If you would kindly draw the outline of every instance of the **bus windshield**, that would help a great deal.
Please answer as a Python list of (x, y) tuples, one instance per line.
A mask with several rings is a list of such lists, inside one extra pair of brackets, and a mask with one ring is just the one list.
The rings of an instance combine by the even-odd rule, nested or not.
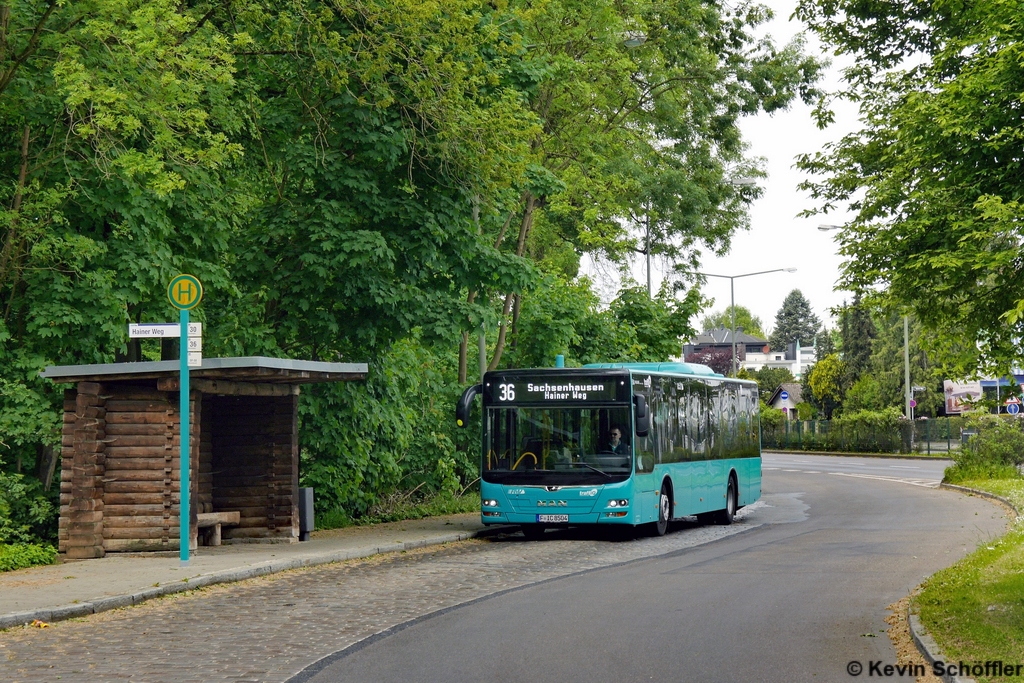
[(494, 483), (549, 485), (590, 485), (626, 480), (632, 471), (632, 433), (629, 406), (614, 407), (575, 407), (541, 408), (517, 407), (490, 408), (486, 411), (485, 428), (485, 454), (482, 466), (483, 480)]

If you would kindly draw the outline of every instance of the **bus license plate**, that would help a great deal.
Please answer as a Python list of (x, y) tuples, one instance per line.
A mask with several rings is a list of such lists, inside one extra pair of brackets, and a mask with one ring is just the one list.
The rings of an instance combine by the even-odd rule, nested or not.
[(540, 523), (567, 523), (570, 517), (566, 514), (560, 514), (556, 515), (552, 514), (538, 514), (536, 521)]

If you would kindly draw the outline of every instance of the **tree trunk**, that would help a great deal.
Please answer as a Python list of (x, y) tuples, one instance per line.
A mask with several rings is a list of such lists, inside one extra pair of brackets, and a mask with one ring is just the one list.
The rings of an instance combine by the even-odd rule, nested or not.
[[(524, 212), (520, 227), (516, 250), (516, 255), (522, 257), (525, 251), (526, 241), (532, 226), (536, 204), (536, 197), (527, 191), (524, 195), (526, 201)], [(498, 341), (491, 361), (487, 369), (493, 371), (498, 367), (504, 348), (507, 334), (508, 318), (515, 294), (510, 292), (506, 297), (499, 329)]]
[(465, 385), (467, 381), (467, 367), (468, 345), (468, 332), (464, 331), (462, 333), (459, 349), (458, 370), (458, 383), (461, 385)]
[[(468, 369), (468, 332), (463, 332), (460, 343), (459, 356), (459, 384), (463, 385), (467, 383)], [(516, 211), (513, 209), (508, 215), (495, 240), (494, 248), (499, 249), (502, 243)], [(470, 291), (467, 300), (467, 304), (472, 304), (478, 293), (477, 291)], [(474, 220), (478, 222), (478, 207), (474, 206)]]
[(500, 361), (505, 345), (507, 330), (507, 321), (510, 311), (514, 294), (509, 292), (505, 299), (495, 350), (491, 361), (488, 367), (488, 371), (492, 371), (496, 369)]
[(522, 294), (515, 294), (512, 312), (511, 347), (514, 351), (517, 347), (518, 335), (518, 324), (521, 307), (522, 298)]
[(37, 470), (38, 478), (43, 482), (44, 490), (49, 492), (55, 472), (59, 454), (59, 450), (51, 446), (45, 446), (40, 443), (37, 447)]

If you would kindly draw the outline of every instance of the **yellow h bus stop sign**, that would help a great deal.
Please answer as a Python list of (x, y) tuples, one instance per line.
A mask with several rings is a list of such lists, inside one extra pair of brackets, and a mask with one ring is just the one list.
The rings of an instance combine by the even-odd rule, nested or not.
[(186, 274), (182, 274), (173, 278), (168, 288), (168, 296), (172, 305), (180, 310), (190, 310), (199, 304), (202, 298), (203, 292), (202, 286), (200, 282), (196, 277)]

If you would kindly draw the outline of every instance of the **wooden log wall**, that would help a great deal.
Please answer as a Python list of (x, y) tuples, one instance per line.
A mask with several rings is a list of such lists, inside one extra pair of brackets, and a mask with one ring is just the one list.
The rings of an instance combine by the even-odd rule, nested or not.
[(74, 559), (98, 558), (104, 556), (103, 539), (105, 448), (105, 405), (104, 386), (93, 382), (80, 382), (75, 397), (75, 407), (72, 443), (71, 496), (68, 513), (66, 551), (67, 557)]
[(58, 538), (59, 549), (71, 558), (81, 559), (103, 557), (102, 539), (104, 443), (104, 400), (101, 394), (102, 386), (95, 383), (83, 383), (80, 391), (65, 392), (65, 408), (62, 441), (61, 507)]
[(58, 549), (62, 554), (67, 552), (72, 494), (74, 448), (74, 433), (77, 417), (77, 391), (73, 389), (65, 389), (64, 394), (62, 436), (60, 476), (60, 514), (58, 524)]
[(298, 539), (298, 478), (297, 395), (291, 394), (283, 396), (206, 396), (206, 408), (212, 414), (213, 476), (213, 511), (240, 511), (240, 526), (225, 528), (222, 533), (225, 539), (254, 539), (265, 538), (294, 541)]
[[(108, 386), (106, 406), (106, 464), (104, 498), (103, 548), (107, 551), (134, 551), (177, 550), (179, 545), (180, 483), (180, 421), (178, 407), (178, 395), (143, 386), (122, 384)], [(198, 463), (200, 425), (195, 418), (200, 409), (199, 395), (194, 393), (191, 405), (192, 472)]]
[[(65, 390), (60, 500), (59, 549), (70, 558), (102, 557), (107, 551), (176, 551), (179, 547), (180, 482), (178, 393), (150, 383), (111, 382), (104, 384), (80, 382), (76, 389)], [(191, 399), (191, 545), (197, 546), (197, 513), (240, 511), (240, 525), (222, 529), (225, 540), (256, 540), (264, 538), (290, 542), (298, 540), (298, 478), (297, 389), (273, 385), (273, 389), (222, 396), (193, 391)]]

